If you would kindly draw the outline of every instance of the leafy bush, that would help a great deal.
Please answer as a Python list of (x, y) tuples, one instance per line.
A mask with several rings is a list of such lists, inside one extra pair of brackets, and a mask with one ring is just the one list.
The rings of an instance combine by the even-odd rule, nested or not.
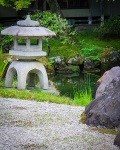
[[(72, 31), (72, 26), (70, 26), (67, 22), (67, 20), (60, 17), (59, 17), (54, 13), (43, 11), (44, 12), (36, 11), (32, 16), (31, 14), (31, 19), (39, 21), (41, 26), (43, 26), (47, 28), (48, 28), (56, 33), (57, 37), (59, 37), (62, 43), (65, 44), (74, 44), (75, 42), (74, 38), (73, 36), (77, 33), (74, 31)], [(0, 45), (3, 47), (3, 51), (4, 53), (8, 52), (11, 47), (12, 47), (13, 43), (13, 36), (11, 36), (5, 35), (7, 36), (2, 36)], [(4, 28), (5, 27), (1, 27), (0, 30), (3, 30)], [(47, 42), (48, 44), (48, 41)]]
[(74, 44), (73, 36), (77, 33), (74, 31), (72, 31), (72, 26), (68, 24), (67, 20), (62, 18), (58, 16), (54, 13), (52, 13), (47, 11), (39, 12), (41, 11), (36, 11), (35, 14), (31, 15), (31, 18), (34, 20), (36, 20), (40, 22), (40, 25), (45, 27), (48, 28), (56, 33), (57, 37), (59, 37), (61, 40), (63, 44), (69, 43), (70, 44)]
[(1, 47), (0, 50), (0, 81), (2, 79), (5, 74), (6, 69), (8, 65), (12, 60), (12, 56), (10, 56), (7, 54), (3, 54), (2, 49)]
[(95, 33), (96, 32), (98, 36), (103, 37), (120, 37), (120, 16), (111, 16), (109, 19), (104, 22), (105, 23), (101, 25), (95, 29)]
[[(0, 46), (2, 47), (3, 53), (8, 53), (10, 48), (12, 47), (13, 43), (13, 36), (7, 35), (3, 36), (1, 36), (0, 41)], [(4, 27), (0, 27), (0, 31), (5, 29), (4, 28)]]

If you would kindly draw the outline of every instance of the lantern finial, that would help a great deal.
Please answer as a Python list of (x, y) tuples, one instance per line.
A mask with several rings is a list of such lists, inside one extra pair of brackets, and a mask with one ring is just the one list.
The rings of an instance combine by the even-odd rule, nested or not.
[(31, 20), (30, 15), (27, 15), (27, 18), (25, 20), (17, 21), (17, 25), (25, 27), (35, 27), (40, 26), (39, 22), (37, 21)]

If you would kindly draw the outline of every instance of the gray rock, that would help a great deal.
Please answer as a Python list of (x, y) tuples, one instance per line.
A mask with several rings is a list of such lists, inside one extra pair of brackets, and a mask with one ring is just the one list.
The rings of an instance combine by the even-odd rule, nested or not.
[(68, 64), (74, 65), (78, 66), (76, 65), (80, 65), (83, 64), (84, 60), (82, 56), (78, 55), (77, 55), (73, 57), (68, 60)]
[(88, 57), (86, 57), (84, 63), (84, 69), (91, 69), (95, 68), (94, 62), (93, 62), (92, 58)]
[(66, 61), (64, 57), (58, 56), (57, 57), (53, 57), (49, 59), (55, 63), (53, 63), (54, 67), (55, 71), (56, 71), (66, 68), (67, 64), (66, 66)]
[(105, 72), (102, 77), (98, 80), (98, 84), (100, 84), (98, 88), (97, 89), (95, 98), (97, 98), (103, 94), (104, 94), (105, 90), (105, 89), (114, 78), (118, 78), (120, 75), (120, 67), (119, 66), (115, 66), (117, 67), (114, 67), (108, 71)]
[(103, 126), (109, 128), (113, 128), (118, 127), (119, 129), (120, 125), (120, 76), (118, 77), (113, 79), (106, 87), (104, 91), (104, 94), (93, 100), (85, 109), (86, 118), (85, 122), (87, 125), (98, 126)]
[(120, 149), (120, 133), (115, 137), (114, 141), (114, 145), (118, 146)]
[(101, 59), (101, 66), (103, 70), (107, 70), (111, 68), (116, 66), (120, 66), (120, 54), (119, 50), (115, 50), (110, 48), (105, 48)]
[(120, 52), (118, 51), (114, 51), (116, 50), (110, 52), (110, 61), (115, 62), (116, 61), (120, 61)]

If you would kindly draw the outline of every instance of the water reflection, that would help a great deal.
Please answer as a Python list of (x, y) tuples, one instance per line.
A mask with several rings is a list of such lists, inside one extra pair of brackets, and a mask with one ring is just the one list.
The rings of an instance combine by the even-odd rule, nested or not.
[(50, 76), (49, 75), (49, 79), (53, 81), (56, 85), (57, 89), (59, 90), (61, 95), (63, 95), (73, 98), (74, 96), (74, 91), (79, 90), (81, 91), (85, 89), (89, 86), (90, 86), (92, 90), (93, 98), (94, 98), (97, 86), (97, 80), (99, 79), (100, 75), (87, 73), (82, 73), (78, 75), (67, 75), (57, 74), (53, 76), (54, 75)]

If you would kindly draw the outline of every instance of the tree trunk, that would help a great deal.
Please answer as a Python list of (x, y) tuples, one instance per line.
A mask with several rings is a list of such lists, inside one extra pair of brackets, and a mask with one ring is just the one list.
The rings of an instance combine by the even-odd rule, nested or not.
[(89, 12), (90, 14), (88, 20), (88, 24), (91, 25), (92, 23), (92, 10), (93, 0), (88, 0), (89, 8)]
[(101, 2), (100, 0), (100, 5), (101, 17), (101, 25), (105, 24), (104, 23), (104, 6), (105, 2), (102, 0)]
[(37, 10), (38, 10), (38, 0), (36, 0), (34, 5), (34, 9)]
[(49, 5), (50, 9), (52, 13), (56, 13), (57, 15), (63, 18), (64, 18), (63, 14), (57, 1), (58, 0), (47, 0), (47, 2)]

